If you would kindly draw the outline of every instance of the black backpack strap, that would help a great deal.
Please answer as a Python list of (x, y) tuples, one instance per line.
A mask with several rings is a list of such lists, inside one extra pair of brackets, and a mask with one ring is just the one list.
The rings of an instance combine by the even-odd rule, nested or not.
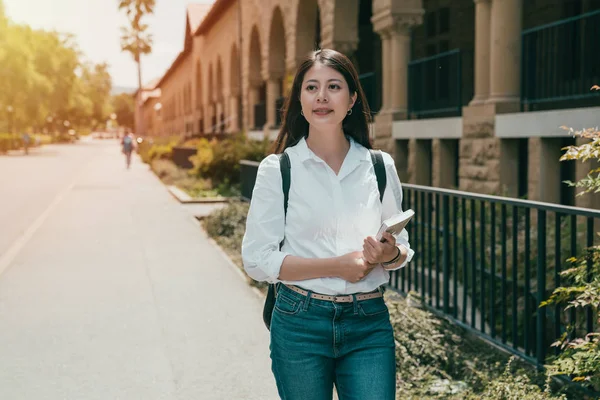
[(283, 153), (279, 154), (278, 155), (280, 163), (280, 169), (282, 180), (282, 188), (284, 196), (284, 212), (286, 216), (287, 214), (288, 202), (290, 185), (291, 165), (289, 157), (284, 151)]
[(374, 171), (376, 175), (380, 197), (380, 201), (382, 202), (387, 182), (386, 172), (382, 154), (379, 150), (370, 149), (371, 158), (374, 167)]

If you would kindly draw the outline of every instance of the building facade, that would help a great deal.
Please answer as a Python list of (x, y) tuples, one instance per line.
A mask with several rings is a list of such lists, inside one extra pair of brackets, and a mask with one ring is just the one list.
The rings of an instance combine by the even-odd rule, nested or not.
[(576, 142), (559, 126), (570, 126), (576, 129), (600, 125), (600, 93), (590, 91), (592, 84), (600, 84), (600, 7), (600, 2), (593, 0), (217, 0), (210, 6), (192, 5), (188, 8), (184, 48), (160, 81), (161, 135), (195, 135), (244, 131), (251, 137), (274, 136), (280, 123), (280, 109), (296, 68), (307, 53), (316, 48), (333, 48), (349, 56), (356, 65), (375, 118), (371, 129), (375, 146), (390, 152), (395, 158), (402, 182), (590, 207), (600, 205), (594, 196), (575, 197), (575, 192), (561, 182), (581, 178), (593, 167), (591, 163), (559, 162), (562, 147)]

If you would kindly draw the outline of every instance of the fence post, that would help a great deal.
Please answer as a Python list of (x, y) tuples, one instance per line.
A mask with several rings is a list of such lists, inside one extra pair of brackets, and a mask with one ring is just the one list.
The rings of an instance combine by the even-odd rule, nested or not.
[(449, 295), (450, 263), (450, 221), (449, 214), (450, 210), (449, 203), (449, 195), (443, 195), (442, 217), (443, 219), (443, 260), (442, 259), (443, 267), (443, 309), (445, 314), (449, 314)]
[(538, 307), (546, 298), (546, 214), (546, 210), (538, 210), (537, 247), (538, 247), (537, 262), (537, 318), (536, 341), (537, 347), (536, 352), (538, 368), (542, 368), (545, 360), (546, 347), (545, 343), (546, 325), (546, 307)]

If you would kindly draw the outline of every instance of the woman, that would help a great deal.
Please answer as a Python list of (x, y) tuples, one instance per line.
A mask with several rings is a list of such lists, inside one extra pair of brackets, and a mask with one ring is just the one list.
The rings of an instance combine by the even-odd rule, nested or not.
[(349, 59), (338, 51), (323, 49), (314, 52), (300, 65), (284, 108), (282, 126), (275, 144), (277, 154), (286, 151), (291, 162), (291, 183), (287, 213), (285, 215), (279, 159), (276, 154), (266, 157), (259, 166), (242, 247), (242, 255), (246, 272), (255, 280), (277, 283), (277, 297), (271, 323), (271, 351), (272, 367), (280, 397), (286, 400), (331, 400), (334, 383), (340, 399), (391, 400), (395, 398), (395, 353), (393, 331), (383, 296), (382, 286), (389, 281), (389, 271), (403, 266), (413, 257), (405, 230), (397, 239), (387, 233), (382, 244), (373, 238), (383, 220), (401, 211), (402, 190), (393, 159), (387, 153), (383, 154), (388, 185), (381, 202), (371, 157), (368, 126), (370, 112), (355, 69)]

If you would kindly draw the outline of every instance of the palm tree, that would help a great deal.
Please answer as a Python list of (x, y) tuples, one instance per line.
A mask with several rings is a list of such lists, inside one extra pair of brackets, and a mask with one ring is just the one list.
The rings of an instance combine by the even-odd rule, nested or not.
[(154, 14), (155, 0), (119, 0), (118, 10), (124, 10), (129, 20), (129, 25), (121, 28), (121, 50), (130, 53), (137, 64), (138, 70), (138, 88), (136, 106), (138, 111), (139, 121), (136, 134), (142, 136), (144, 132), (143, 121), (141, 117), (142, 81), (141, 70), (141, 55), (148, 54), (152, 51), (152, 35), (147, 31), (148, 25), (141, 22), (141, 20), (144, 16)]

